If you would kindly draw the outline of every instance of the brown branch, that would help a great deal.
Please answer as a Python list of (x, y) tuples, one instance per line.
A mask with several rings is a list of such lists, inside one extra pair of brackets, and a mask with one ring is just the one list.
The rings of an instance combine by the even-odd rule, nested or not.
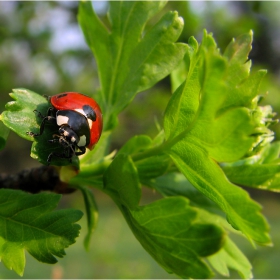
[(61, 194), (68, 194), (76, 190), (68, 187), (68, 184), (61, 182), (59, 178), (59, 175), (56, 168), (51, 166), (43, 166), (41, 167), (35, 168), (27, 170), (24, 170), (16, 174), (9, 175), (5, 174), (0, 174), (0, 188), (4, 188), (11, 189), (20, 190), (32, 193), (37, 193), (41, 191), (49, 191)]

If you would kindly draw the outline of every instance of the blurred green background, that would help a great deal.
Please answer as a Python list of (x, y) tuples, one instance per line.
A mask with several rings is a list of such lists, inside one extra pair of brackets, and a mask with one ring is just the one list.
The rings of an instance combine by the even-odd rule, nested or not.
[[(41, 94), (51, 95), (66, 91), (76, 91), (92, 95), (98, 88), (97, 67), (93, 57), (85, 42), (77, 21), (78, 2), (73, 1), (51, 2), (0, 1), (0, 113), (4, 110), (5, 103), (10, 100), (9, 94), (13, 88), (25, 87)], [(254, 33), (253, 49), (250, 56), (253, 62), (253, 71), (262, 68), (268, 69), (268, 73), (262, 85), (260, 94), (267, 95), (263, 104), (271, 104), (276, 112), (280, 112), (280, 16), (280, 2), (256, 1), (245, 2), (231, 1), (209, 1), (177, 2), (173, 1), (168, 3), (162, 12), (148, 24), (153, 24), (166, 10), (177, 10), (185, 21), (185, 27), (179, 41), (186, 42), (191, 35), (200, 41), (204, 28), (213, 34), (222, 52), (232, 38), (253, 29)], [(110, 199), (98, 191), (94, 191), (100, 212), (98, 227), (93, 237), (90, 251), (86, 252), (83, 247), (83, 237), (86, 232), (86, 222), (84, 217), (81, 222), (82, 228), (81, 235), (76, 244), (67, 249), (67, 255), (54, 266), (39, 263), (27, 254), (27, 263), (24, 278), (176, 278), (164, 272), (136, 241), (118, 210)], [(113, 134), (112, 150), (120, 147), (132, 135), (144, 133), (154, 137), (157, 133), (157, 123), (161, 124), (163, 113), (170, 96), (170, 80), (166, 78), (153, 88), (138, 95), (132, 103), (119, 117), (120, 124)], [(258, 247), (256, 251), (247, 241), (238, 239), (236, 241), (252, 263), (255, 278), (280, 278), (280, 219), (280, 196), (276, 193), (270, 193), (248, 189), (252, 197), (263, 205), (263, 211), (271, 225), (271, 231), (274, 247), (268, 248)], [(23, 169), (39, 166), (39, 163), (29, 157), (31, 144), (11, 132), (6, 146), (0, 153), (0, 173), (15, 173)], [(72, 207), (83, 209), (82, 199), (78, 192), (63, 198), (60, 207)], [(107, 25), (106, 16), (108, 1), (92, 2), (96, 11)], [(14, 271), (9, 271), (0, 263), (0, 278), (18, 278)], [(150, 199), (157, 196), (153, 193), (144, 190), (144, 199)], [(274, 125), (277, 140), (280, 138), (280, 125)], [(230, 278), (239, 277), (234, 272)]]

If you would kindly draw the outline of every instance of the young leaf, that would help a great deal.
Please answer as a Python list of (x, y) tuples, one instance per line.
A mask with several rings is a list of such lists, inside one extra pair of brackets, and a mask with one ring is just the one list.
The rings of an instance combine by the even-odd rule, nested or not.
[[(242, 36), (230, 45), (226, 56), (222, 56), (219, 52), (212, 36), (205, 33), (200, 47), (191, 39), (188, 53), (189, 57), (187, 78), (173, 95), (169, 103), (165, 114), (164, 125), (168, 144), (171, 148), (169, 153), (177, 166), (193, 185), (210, 199), (217, 203), (226, 214), (228, 220), (234, 228), (241, 230), (249, 238), (263, 244), (271, 243), (268, 233), (268, 226), (264, 218), (260, 213), (260, 206), (251, 200), (247, 192), (229, 183), (222, 170), (215, 161), (224, 162), (238, 160), (243, 157), (256, 146), (263, 142), (266, 137), (271, 134), (259, 113), (257, 105), (253, 99), (258, 95), (258, 87), (264, 72), (259, 72), (254, 76), (250, 76), (248, 69), (251, 63), (247, 62), (248, 53), (252, 39), (252, 33)], [(238, 75), (238, 79), (234, 77)]]
[(221, 165), (225, 173), (231, 182), (236, 183), (234, 184), (250, 187), (264, 189), (266, 190), (280, 192), (280, 176), (279, 178), (280, 170), (279, 162), (280, 146), (280, 142), (274, 142), (274, 143), (266, 145), (262, 151), (255, 156), (243, 159), (236, 162), (230, 163), (224, 163)]
[(23, 274), (25, 263), (24, 249), (26, 250), (35, 258), (39, 261), (47, 263), (53, 263), (57, 262), (55, 256), (59, 257), (63, 257), (65, 253), (64, 249), (75, 242), (75, 238), (79, 235), (80, 226), (76, 223), (82, 216), (82, 212), (77, 210), (70, 209), (53, 211), (60, 199), (61, 195), (42, 193), (33, 195), (19, 191), (4, 189), (0, 189), (0, 256), (1, 260), (7, 268), (15, 270), (19, 275)]
[(112, 126), (112, 118), (127, 106), (138, 92), (153, 86), (156, 82), (168, 75), (183, 57), (186, 51), (186, 45), (178, 43), (173, 43), (178, 39), (183, 27), (183, 20), (178, 16), (176, 12), (169, 12), (153, 27), (148, 32), (143, 35), (144, 28), (148, 20), (153, 16), (165, 5), (165, 1), (137, 1), (133, 2), (125, 1), (111, 1), (109, 11), (109, 18), (111, 25), (111, 32), (108, 31), (100, 21), (92, 9), (91, 2), (80, 2), (78, 19), (86, 38), (87, 42), (94, 54), (98, 65), (103, 104), (102, 104), (107, 113), (105, 117), (105, 130)]
[[(6, 104), (6, 110), (1, 114), (1, 119), (5, 125), (21, 137), (30, 141), (34, 141), (31, 150), (31, 157), (38, 160), (43, 164), (47, 164), (47, 160), (48, 156), (51, 152), (55, 152), (61, 155), (61, 145), (57, 143), (50, 143), (49, 140), (53, 138), (53, 134), (57, 134), (58, 127), (54, 124), (45, 126), (45, 129), (43, 134), (37, 137), (32, 137), (26, 133), (29, 132), (33, 132), (38, 133), (39, 131), (42, 118), (36, 115), (33, 110), (36, 110), (45, 116), (50, 105), (44, 97), (32, 91), (25, 89), (14, 89), (10, 96), (16, 101), (12, 101)], [(78, 158), (74, 156), (71, 164), (68, 159), (64, 159), (53, 157), (52, 165), (74, 165), (78, 168)]]

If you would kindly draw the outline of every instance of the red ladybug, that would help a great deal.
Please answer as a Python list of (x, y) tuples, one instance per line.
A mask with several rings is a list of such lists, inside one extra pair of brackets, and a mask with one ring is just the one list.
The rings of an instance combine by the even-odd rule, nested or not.
[(56, 123), (58, 127), (58, 134), (53, 135), (54, 139), (48, 141), (50, 142), (58, 142), (64, 147), (64, 151), (61, 155), (54, 152), (50, 153), (47, 160), (48, 164), (50, 163), (53, 156), (61, 158), (67, 158), (71, 161), (73, 155), (83, 155), (88, 147), (91, 151), (100, 138), (102, 130), (102, 113), (100, 108), (94, 99), (80, 93), (74, 92), (66, 92), (49, 97), (48, 99), (52, 106), (48, 111), (47, 116), (43, 117), (39, 112), (39, 116), (43, 118), (40, 128), (40, 132), (38, 134), (31, 132), (26, 133), (32, 136), (39, 136), (43, 133), (45, 122), (51, 122)]

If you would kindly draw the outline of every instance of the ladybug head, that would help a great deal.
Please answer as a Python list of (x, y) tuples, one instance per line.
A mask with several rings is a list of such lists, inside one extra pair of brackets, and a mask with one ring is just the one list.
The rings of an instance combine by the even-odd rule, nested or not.
[(69, 144), (67, 145), (78, 145), (78, 144), (80, 141), (80, 139), (78, 135), (67, 125), (64, 125), (60, 126), (58, 131), (60, 136), (58, 137), (61, 139), (60, 142), (65, 142)]
[(65, 148), (71, 148), (74, 152), (75, 148), (73, 147), (77, 146), (80, 141), (80, 139), (78, 135), (68, 126), (67, 125), (63, 125), (58, 129), (59, 134), (55, 134), (53, 135), (54, 139), (48, 141), (51, 142), (57, 142), (63, 146)]

